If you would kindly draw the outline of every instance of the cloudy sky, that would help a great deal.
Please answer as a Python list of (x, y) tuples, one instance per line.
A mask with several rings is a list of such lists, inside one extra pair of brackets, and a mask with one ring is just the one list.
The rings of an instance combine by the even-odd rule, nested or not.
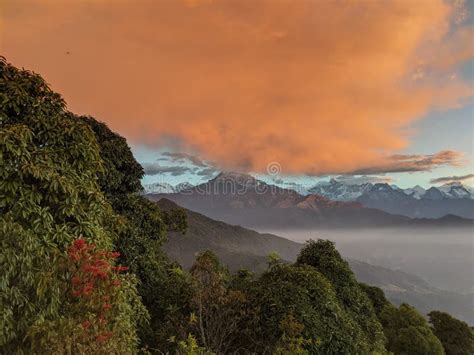
[(400, 186), (473, 180), (473, 115), (474, 1), (449, 0), (340, 1), (318, 0), (305, 1), (203, 0), (68, 0), (0, 0), (0, 53), (16, 66), (28, 68), (42, 74), (55, 90), (63, 94), (71, 111), (96, 117), (127, 138), (147, 173), (145, 181), (197, 182), (210, 178), (218, 169), (266, 174), (268, 167), (281, 170), (280, 180), (307, 183), (330, 176), (377, 181), (392, 181)]

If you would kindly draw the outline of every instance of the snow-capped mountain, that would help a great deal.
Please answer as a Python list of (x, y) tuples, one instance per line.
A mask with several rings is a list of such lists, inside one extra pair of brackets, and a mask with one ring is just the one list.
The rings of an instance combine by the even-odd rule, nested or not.
[(452, 182), (443, 185), (437, 188), (437, 189), (441, 191), (446, 198), (463, 199), (468, 198), (472, 199), (474, 197), (473, 194), (472, 188), (463, 185), (462, 183), (458, 182)]
[(175, 187), (168, 183), (160, 182), (156, 182), (158, 183), (153, 183), (144, 185), (144, 192), (145, 194), (170, 193), (174, 193), (175, 191)]
[(388, 198), (387, 194), (391, 194), (396, 191), (418, 200), (423, 199), (443, 199), (447, 198), (452, 199), (474, 199), (474, 193), (473, 189), (458, 182), (448, 183), (439, 187), (433, 187), (426, 189), (418, 185), (410, 188), (401, 188), (396, 185), (391, 185), (384, 183), (376, 183), (350, 184), (332, 178), (329, 182), (320, 182), (306, 191), (310, 194), (318, 194), (326, 197), (332, 200), (339, 201), (354, 201), (364, 194), (372, 190), (372, 192), (378, 191), (380, 196), (382, 192), (386, 195), (382, 198)]
[(364, 193), (372, 188), (373, 184), (369, 183), (359, 184), (349, 184), (339, 181), (332, 179), (328, 182), (320, 182), (308, 190), (308, 193), (321, 195), (335, 201), (354, 201), (360, 196)]
[(394, 214), (403, 215), (414, 218), (440, 218), (447, 215), (454, 215), (466, 218), (474, 218), (474, 200), (468, 188), (467, 188), (458, 183), (445, 185), (441, 187), (431, 187), (421, 194), (421, 188), (416, 191), (412, 189), (407, 189), (403, 190), (395, 188), (387, 184), (376, 184), (369, 190), (356, 199), (366, 207), (379, 209)]
[(411, 188), (402, 189), (403, 192), (407, 195), (412, 197), (416, 199), (420, 199), (425, 193), (426, 191), (427, 190), (422, 187), (418, 185), (415, 186)]
[(403, 189), (395, 185), (391, 185), (386, 183), (368, 183), (353, 185), (333, 179), (328, 182), (321, 182), (309, 189), (309, 193), (317, 194), (336, 201), (356, 201), (367, 207), (379, 209), (393, 214), (404, 215), (409, 217), (426, 218), (439, 218), (449, 214), (460, 216), (467, 218), (474, 218), (474, 194), (471, 188), (465, 186), (458, 182), (446, 184), (439, 187), (431, 187), (426, 190), (420, 186)]
[(153, 183), (144, 185), (144, 194), (167, 194), (176, 193), (193, 187), (194, 186), (186, 182), (178, 184), (179, 185), (174, 186), (168, 183), (162, 182), (156, 182), (158, 183)]

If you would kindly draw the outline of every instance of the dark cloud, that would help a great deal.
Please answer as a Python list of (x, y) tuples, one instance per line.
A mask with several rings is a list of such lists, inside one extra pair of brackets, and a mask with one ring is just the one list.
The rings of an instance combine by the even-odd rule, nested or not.
[(161, 154), (167, 158), (161, 158), (158, 160), (163, 160), (167, 159), (175, 162), (185, 162), (187, 161), (198, 167), (208, 167), (208, 164), (206, 163), (198, 157), (190, 154), (185, 153), (173, 152), (165, 152)]
[(144, 169), (146, 175), (151, 175), (170, 174), (173, 176), (179, 176), (183, 175), (187, 173), (193, 173), (194, 169), (189, 167), (183, 166), (162, 166), (157, 163), (144, 163), (142, 165)]
[(219, 173), (219, 170), (216, 169), (212, 167), (208, 167), (197, 171), (196, 174), (196, 175), (200, 176), (204, 179), (208, 179), (212, 178)]
[(430, 183), (436, 184), (437, 183), (442, 183), (453, 182), (458, 181), (459, 182), (474, 178), (474, 174), (466, 174), (468, 175), (458, 176), (453, 176), (441, 177), (430, 180)]
[(371, 166), (354, 171), (349, 175), (368, 175), (386, 173), (417, 172), (424, 171), (430, 171), (434, 168), (444, 166), (459, 166), (463, 161), (462, 159), (463, 155), (461, 152), (449, 150), (441, 151), (437, 153), (428, 155), (392, 155), (382, 164), (375, 166)]

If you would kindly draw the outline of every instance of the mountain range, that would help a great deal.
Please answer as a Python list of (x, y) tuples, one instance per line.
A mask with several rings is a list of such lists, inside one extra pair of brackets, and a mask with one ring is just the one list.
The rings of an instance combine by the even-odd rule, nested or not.
[[(294, 262), (301, 248), (302, 244), (271, 234), (257, 232), (241, 227), (214, 220), (199, 213), (185, 209), (188, 223), (188, 227), (185, 235), (175, 232), (169, 233), (164, 249), (170, 258), (178, 262), (185, 268), (190, 268), (198, 253), (207, 250), (213, 251), (226, 266), (231, 270), (247, 269), (258, 273), (264, 271), (268, 265), (268, 255), (274, 251), (281, 257), (283, 262)], [(470, 323), (474, 323), (473, 295), (440, 290), (432, 286), (418, 276), (407, 273), (369, 264), (358, 260), (348, 259), (349, 263), (359, 281), (382, 288), (389, 299), (398, 304), (408, 302), (416, 307), (422, 312), (426, 313), (434, 309), (444, 310)], [(162, 198), (157, 203), (163, 211), (182, 208), (167, 198)]]
[(474, 193), (471, 187), (465, 186), (459, 182), (448, 183), (439, 187), (431, 187), (427, 189), (417, 186), (410, 188), (402, 189), (394, 185), (390, 185), (386, 183), (379, 183), (349, 184), (333, 179), (328, 182), (320, 183), (309, 189), (309, 192), (321, 195), (337, 201), (356, 201), (367, 207), (379, 209), (389, 213), (407, 216), (413, 218), (439, 218), (451, 214), (466, 218), (474, 218)]
[(433, 195), (440, 199), (474, 199), (474, 192), (472, 188), (459, 182), (451, 182), (438, 187), (432, 187), (425, 189), (419, 185), (409, 188), (403, 189), (395, 185), (390, 185), (386, 183), (372, 183), (352, 184), (341, 181), (332, 178), (329, 182), (320, 182), (307, 190), (309, 193), (318, 194), (327, 197), (332, 200), (345, 201), (355, 201), (365, 194), (376, 191), (382, 186), (389, 189), (400, 192), (407, 196), (416, 199), (433, 199)]
[[(260, 181), (248, 174), (222, 173), (205, 183), (170, 194), (147, 194), (148, 198), (156, 201), (165, 197), (184, 207), (201, 213), (214, 219), (251, 228), (262, 230), (269, 229), (349, 228), (385, 227), (392, 226), (430, 226), (465, 225), (472, 226), (472, 221), (444, 213), (439, 213), (440, 206), (444, 206), (445, 201), (462, 201), (451, 208), (465, 217), (469, 217), (469, 207), (474, 201), (470, 199), (440, 199), (416, 199), (386, 184), (375, 184), (355, 201), (342, 201), (332, 200), (320, 194), (302, 195), (291, 189), (286, 189)], [(411, 218), (406, 212), (411, 210), (409, 204), (414, 201), (429, 201), (441, 219)], [(397, 206), (401, 206), (400, 214), (398, 211)], [(420, 213), (418, 217), (426, 217)], [(411, 214), (417, 214), (416, 209)]]

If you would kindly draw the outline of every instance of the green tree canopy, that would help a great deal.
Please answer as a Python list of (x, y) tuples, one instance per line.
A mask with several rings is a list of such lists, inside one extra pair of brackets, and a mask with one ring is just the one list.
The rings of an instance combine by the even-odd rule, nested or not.
[(429, 354), (438, 355), (445, 354), (441, 343), (433, 333), (424, 317), (420, 314), (412, 307), (406, 304), (403, 304), (398, 308), (391, 305), (385, 307), (380, 315), (380, 320), (384, 328), (384, 331), (387, 338), (387, 349), (395, 354), (406, 355), (416, 355)]
[(359, 283), (359, 284), (362, 289), (366, 294), (370, 300), (377, 315), (378, 317), (384, 308), (384, 307), (390, 305), (390, 303), (386, 298), (384, 293), (383, 290), (377, 287), (368, 285), (363, 283)]
[(304, 265), (295, 266), (283, 264), (275, 264), (258, 279), (250, 290), (251, 303), (259, 309), (258, 321), (253, 338), (256, 339), (255, 345), (257, 353), (276, 351), (275, 345), (279, 343), (284, 334), (281, 324), (289, 317), (303, 326), (301, 337), (305, 339), (304, 346), (310, 353), (333, 354), (348, 354), (365, 353), (369, 346), (361, 333), (357, 324), (345, 310), (341, 307), (331, 283), (320, 273), (310, 266)]
[(170, 261), (160, 248), (165, 241), (167, 230), (186, 232), (186, 217), (183, 210), (163, 211), (154, 203), (140, 195), (142, 188), (140, 180), (143, 176), (143, 169), (135, 159), (125, 139), (109, 129), (107, 125), (91, 117), (80, 116), (75, 119), (88, 125), (94, 133), (99, 146), (99, 154), (105, 168), (99, 175), (99, 186), (119, 219), (114, 226), (117, 234), (115, 245), (121, 255), (118, 261), (128, 267), (139, 278), (138, 291), (150, 315), (150, 321), (140, 329), (142, 345), (152, 349), (165, 346), (169, 336), (175, 335), (176, 329), (175, 325), (183, 321), (183, 317), (189, 313), (189, 305), (191, 294), (190, 279), (180, 267)]
[(334, 243), (328, 240), (320, 240), (316, 241), (310, 240), (301, 251), (297, 259), (297, 264), (302, 265), (309, 265), (313, 267), (328, 279), (334, 287), (337, 297), (343, 308), (359, 326), (359, 330), (362, 334), (368, 347), (367, 351), (383, 351), (385, 340), (382, 328), (378, 320), (372, 305), (366, 294), (357, 281), (347, 262), (343, 260), (339, 253), (336, 249)]
[(99, 145), (100, 156), (103, 162), (104, 169), (99, 173), (99, 184), (101, 189), (106, 196), (110, 196), (124, 194), (140, 192), (142, 190), (141, 179), (144, 175), (144, 171), (141, 165), (135, 159), (130, 148), (127, 143), (125, 138), (110, 130), (106, 124), (95, 119), (89, 116), (76, 116), (78, 120), (81, 120), (89, 126), (95, 134), (96, 140)]
[[(11, 353), (24, 351), (35, 342), (35, 333), (41, 338), (41, 346), (54, 351), (54, 345), (59, 337), (66, 342), (77, 325), (68, 314), (62, 314), (72, 300), (66, 291), (70, 276), (64, 266), (68, 248), (75, 239), (82, 237), (104, 251), (111, 250), (114, 236), (111, 226), (116, 218), (98, 186), (97, 172), (104, 170), (95, 136), (88, 126), (66, 111), (64, 102), (60, 95), (52, 91), (40, 76), (29, 71), (17, 69), (0, 58), (0, 233), (2, 256), (0, 261), (1, 313), (0, 347)], [(126, 350), (135, 347), (135, 314), (130, 305), (140, 303), (132, 289), (128, 294), (132, 299), (123, 300), (122, 313), (116, 320), (116, 343)]]
[(460, 320), (459, 320), (444, 312), (436, 311), (431, 311), (428, 315), (434, 333), (439, 340), (440, 340), (447, 355), (470, 355), (474, 354), (474, 334), (468, 324)]

